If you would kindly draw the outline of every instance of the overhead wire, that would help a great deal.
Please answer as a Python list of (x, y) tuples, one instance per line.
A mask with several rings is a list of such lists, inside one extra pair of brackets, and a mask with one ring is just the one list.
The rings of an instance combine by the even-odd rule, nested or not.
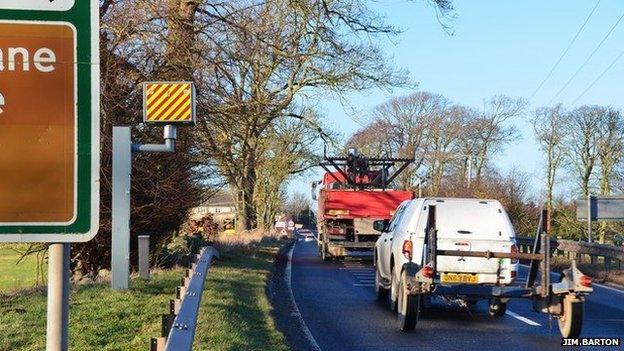
[(547, 105), (551, 105), (568, 86), (593, 57), (596, 53), (608, 39), (615, 29), (624, 18), (624, 12), (618, 19), (611, 27), (607, 33), (592, 52), (583, 63), (563, 86), (548, 103)]
[(600, 4), (601, 0), (598, 0), (572, 39), (551, 69), (546, 76), (540, 83), (530, 96), (529, 100), (532, 100), (539, 91), (552, 75), (556, 69), (563, 59), (567, 54), (580, 35)]
[(601, 79), (602, 79), (605, 74), (613, 68), (624, 55), (624, 49), (611, 63), (588, 87), (570, 104), (573, 105), (577, 102)]

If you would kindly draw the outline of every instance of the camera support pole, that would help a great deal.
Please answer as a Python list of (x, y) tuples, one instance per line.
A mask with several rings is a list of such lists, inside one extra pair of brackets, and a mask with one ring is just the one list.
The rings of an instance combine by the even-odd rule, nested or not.
[(164, 144), (137, 144), (131, 142), (131, 128), (127, 126), (113, 128), (112, 212), (111, 282), (112, 290), (128, 290), (129, 285), (130, 261), (130, 238), (131, 186), (132, 154), (142, 152), (156, 152), (173, 153), (175, 149), (175, 144), (177, 137), (177, 129), (175, 125), (164, 125)]

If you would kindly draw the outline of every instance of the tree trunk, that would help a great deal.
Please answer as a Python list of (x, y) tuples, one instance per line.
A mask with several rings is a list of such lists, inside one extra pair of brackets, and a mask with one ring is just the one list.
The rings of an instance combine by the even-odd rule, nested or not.
[(240, 215), (244, 230), (251, 230), (255, 228), (257, 224), (256, 209), (254, 201), (254, 197), (256, 184), (256, 165), (255, 152), (249, 150), (244, 158), (243, 173), (243, 177), (240, 190), (242, 197), (241, 211)]
[(163, 79), (174, 80), (193, 80), (193, 67), (196, 60), (194, 50), (196, 35), (194, 28), (195, 15), (200, 2), (199, 0), (169, 0), (169, 16), (168, 20), (169, 34), (167, 39), (166, 56), (167, 61), (159, 74)]

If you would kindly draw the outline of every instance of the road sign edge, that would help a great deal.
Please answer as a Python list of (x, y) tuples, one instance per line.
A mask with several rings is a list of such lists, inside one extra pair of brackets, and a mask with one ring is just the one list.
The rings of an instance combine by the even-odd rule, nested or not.
[(89, 230), (83, 233), (51, 233), (21, 234), (17, 233), (11, 234), (0, 234), (0, 242), (39, 242), (43, 243), (50, 242), (62, 243), (81, 242), (86, 242), (91, 240), (95, 237), (99, 230), (100, 208), (100, 144), (100, 62), (99, 47), (100, 43), (99, 36), (99, 0), (91, 0), (90, 7), (90, 21), (91, 59), (92, 63), (90, 71), (91, 79), (91, 157), (91, 173), (90, 186), (91, 190), (90, 213), (90, 221)]

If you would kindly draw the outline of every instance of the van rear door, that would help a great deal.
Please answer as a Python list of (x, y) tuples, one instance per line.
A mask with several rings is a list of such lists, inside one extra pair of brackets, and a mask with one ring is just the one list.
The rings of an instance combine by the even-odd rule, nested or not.
[[(436, 226), (438, 230), (438, 236), (437, 249), (442, 250), (475, 251), (511, 252), (511, 247), (515, 240), (512, 226), (506, 213), (498, 201), (490, 200), (455, 199), (447, 199), (443, 200), (432, 200), (431, 205), (436, 205)], [(511, 268), (511, 259), (506, 259), (451, 256), (437, 256), (437, 272), (492, 274), (494, 278), (498, 275), (505, 275)]]

